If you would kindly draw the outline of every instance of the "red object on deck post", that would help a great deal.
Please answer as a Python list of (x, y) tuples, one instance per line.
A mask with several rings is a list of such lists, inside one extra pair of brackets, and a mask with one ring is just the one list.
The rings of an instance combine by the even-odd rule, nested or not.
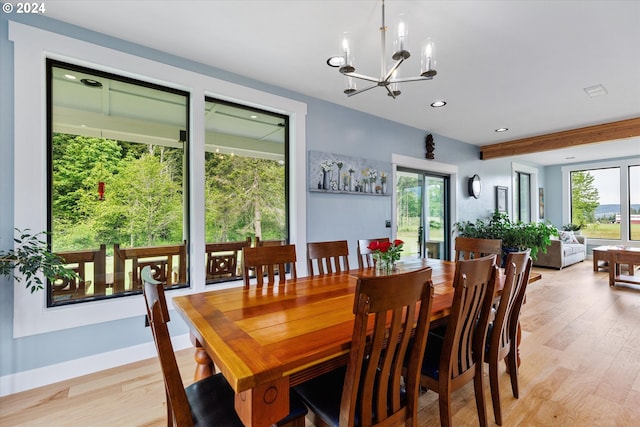
[(105, 184), (104, 182), (98, 182), (98, 200), (101, 201), (105, 200), (104, 198)]

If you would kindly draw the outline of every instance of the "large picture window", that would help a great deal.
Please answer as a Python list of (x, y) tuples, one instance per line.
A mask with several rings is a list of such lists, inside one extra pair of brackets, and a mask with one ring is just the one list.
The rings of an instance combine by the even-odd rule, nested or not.
[(146, 266), (150, 267), (155, 278), (165, 283), (169, 288), (187, 286), (186, 219), (187, 169), (188, 93), (52, 60), (47, 60), (49, 149), (48, 154), (49, 178), (49, 217), (50, 243), (53, 251), (62, 256), (80, 276), (75, 280), (51, 282), (48, 287), (48, 306), (141, 293), (140, 271)]
[(228, 102), (207, 98), (205, 104), (205, 219), (207, 280), (208, 284), (240, 279), (241, 274), (241, 247), (245, 245), (256, 245), (258, 241), (289, 242), (288, 211), (288, 116), (281, 115)]
[(624, 244), (628, 242), (640, 240), (640, 166), (637, 162), (621, 161), (614, 165), (605, 165), (597, 164), (564, 169), (568, 175), (569, 189), (570, 211), (569, 221), (581, 226), (581, 233), (591, 239), (599, 239), (612, 242), (610, 244)]
[(582, 233), (589, 238), (595, 238), (619, 240), (621, 236), (620, 219), (621, 208), (620, 193), (620, 167), (578, 170), (571, 172), (571, 222), (582, 226)]

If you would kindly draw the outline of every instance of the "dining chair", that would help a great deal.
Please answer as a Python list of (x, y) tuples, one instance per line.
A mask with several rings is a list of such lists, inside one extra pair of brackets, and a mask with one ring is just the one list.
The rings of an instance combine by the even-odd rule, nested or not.
[(267, 285), (270, 286), (274, 285), (275, 277), (278, 276), (278, 284), (282, 284), (286, 283), (287, 270), (291, 279), (297, 279), (296, 260), (296, 252), (295, 245), (291, 244), (290, 245), (272, 246), (243, 247), (244, 277), (244, 285), (245, 289), (249, 289), (252, 276), (255, 276), (257, 286), (262, 287), (265, 282), (265, 275), (267, 278)]
[(447, 324), (430, 332), (427, 342), (420, 380), (421, 386), (439, 394), (439, 406), (441, 426), (446, 427), (451, 426), (451, 393), (473, 380), (476, 404), (479, 420), (482, 427), (487, 426), (487, 419), (483, 388), (483, 364), (488, 323), (495, 291), (497, 274), (496, 254), (474, 259), (457, 261), (453, 281), (454, 292), (451, 310)]
[(489, 325), (488, 329), (484, 360), (489, 366), (490, 386), (495, 420), (498, 425), (502, 425), (502, 420), (500, 400), (498, 371), (500, 361), (505, 360), (509, 374), (511, 378), (512, 392), (514, 397), (518, 398), (517, 333), (520, 311), (523, 303), (532, 263), (530, 256), (530, 250), (519, 252), (510, 252), (507, 256), (504, 285), (493, 321)]
[(307, 242), (307, 255), (308, 269), (310, 276), (314, 276), (314, 263), (317, 267), (318, 275), (331, 274), (349, 270), (349, 254), (348, 243), (345, 239), (339, 241), (317, 242)]
[(485, 239), (479, 238), (457, 237), (455, 240), (455, 261), (462, 259), (471, 259), (478, 258), (493, 254), (497, 255), (498, 264), (500, 264), (502, 253), (502, 239)]
[(263, 240), (256, 236), (255, 239), (254, 247), (263, 246), (282, 246), (287, 244), (287, 241), (283, 239), (275, 239)]
[(251, 238), (247, 237), (244, 241), (206, 243), (205, 247), (206, 257), (206, 279), (208, 284), (223, 281), (237, 279), (241, 278), (243, 273), (242, 262), (242, 248), (251, 246)]
[(362, 239), (358, 240), (357, 250), (358, 266), (359, 269), (367, 268), (371, 267), (375, 267), (375, 262), (372, 255), (373, 251), (368, 248), (369, 244), (375, 241), (382, 242), (388, 242), (391, 240), (387, 237), (382, 238), (368, 239)]
[[(433, 290), (430, 268), (407, 273), (358, 279), (353, 310), (355, 317), (347, 366), (335, 370), (294, 387), (299, 396), (311, 411), (308, 417), (314, 425), (343, 426), (417, 426), (417, 413), (420, 369), (424, 355), (424, 347), (429, 327)], [(402, 377), (403, 361), (408, 359), (408, 368)], [(416, 325), (414, 340), (410, 345), (412, 329)]]
[[(150, 326), (160, 362), (164, 380), (167, 403), (167, 426), (172, 427), (210, 426), (245, 427), (234, 409), (235, 393), (221, 373), (215, 374), (194, 383), (185, 388), (180, 374), (167, 325), (170, 320), (169, 313), (162, 282), (153, 279), (150, 266), (145, 266), (142, 270), (143, 289), (147, 312), (147, 318)], [(277, 426), (304, 427), (304, 418), (308, 411), (293, 392), (290, 396), (290, 414), (279, 422)]]

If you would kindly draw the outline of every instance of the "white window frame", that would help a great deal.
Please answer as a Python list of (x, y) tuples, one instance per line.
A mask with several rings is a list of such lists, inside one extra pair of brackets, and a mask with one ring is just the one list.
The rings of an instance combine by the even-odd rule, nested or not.
[[(306, 118), (307, 107), (305, 103), (239, 85), (194, 72), (19, 23), (9, 21), (9, 38), (14, 44), (14, 118), (14, 224), (16, 228), (40, 231), (47, 228), (46, 109), (46, 57), (190, 92), (190, 134), (189, 138), (190, 218), (189, 252), (190, 256), (190, 289), (170, 291), (170, 297), (205, 290), (205, 257), (192, 254), (205, 254), (204, 229), (204, 156), (192, 155), (204, 152), (205, 119), (204, 99), (209, 96), (290, 116), (290, 196), (289, 200), (291, 241), (296, 244), (299, 258), (303, 260), (306, 243), (306, 194), (305, 190)], [(46, 292), (30, 293), (24, 289), (24, 284), (18, 283), (14, 287), (13, 334), (15, 338), (143, 315), (145, 310), (141, 295), (46, 308)]]
[(599, 245), (615, 245), (638, 246), (638, 241), (633, 241), (629, 239), (630, 224), (629, 221), (629, 166), (640, 165), (640, 157), (625, 160), (598, 162), (564, 166), (561, 168), (562, 178), (562, 223), (566, 224), (571, 222), (571, 186), (570, 173), (576, 171), (586, 171), (593, 169), (620, 168), (620, 200), (621, 218), (626, 219), (621, 221), (620, 226), (621, 239), (603, 239), (589, 238), (589, 242)]

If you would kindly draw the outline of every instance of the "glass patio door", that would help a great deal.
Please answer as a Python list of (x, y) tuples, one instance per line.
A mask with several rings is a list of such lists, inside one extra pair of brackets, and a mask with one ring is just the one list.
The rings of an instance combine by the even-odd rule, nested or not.
[(420, 171), (398, 168), (397, 173), (396, 200), (397, 238), (405, 241), (403, 256), (408, 257), (426, 257), (440, 259), (446, 259), (450, 251), (449, 208), (448, 200), (449, 186), (449, 177), (431, 174), (425, 171)]

